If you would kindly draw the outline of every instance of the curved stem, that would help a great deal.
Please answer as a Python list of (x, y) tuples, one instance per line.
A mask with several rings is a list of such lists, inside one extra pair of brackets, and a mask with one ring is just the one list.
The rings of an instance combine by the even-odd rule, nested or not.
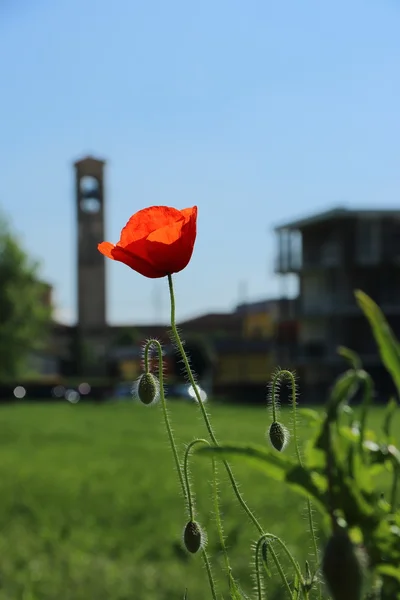
[[(295, 378), (292, 372), (288, 370), (281, 370), (276, 373), (274, 379), (273, 384), (277, 380), (289, 380), (291, 388), (291, 402), (293, 414), (293, 435), (294, 439), (296, 456), (301, 467), (303, 467), (303, 463), (299, 446), (297, 422), (297, 409), (296, 386)], [(309, 526), (316, 563), (316, 571), (318, 567), (320, 559), (318, 548), (316, 532), (312, 512), (312, 505), (309, 495), (307, 498), (307, 513)], [(322, 598), (321, 586), (319, 584), (319, 598)]]
[[(302, 586), (304, 585), (304, 579), (299, 566), (297, 562), (283, 541), (278, 537), (270, 533), (266, 533), (261, 536), (257, 542), (255, 552), (256, 579), (257, 581), (257, 591), (259, 600), (262, 600), (261, 577), (259, 565), (259, 560), (261, 545), (266, 540), (270, 540), (279, 544), (289, 559), (294, 568), (297, 575)], [(273, 551), (272, 545), (270, 547), (271, 553), (282, 577), (283, 570), (276, 555)], [(290, 593), (290, 597), (292, 597), (292, 593), (291, 591), (285, 575), (283, 573), (283, 583)]]
[(277, 403), (276, 398), (278, 394), (277, 393), (279, 384), (282, 377), (282, 370), (277, 370), (272, 380), (271, 387), (270, 400), (272, 412), (272, 421), (275, 422), (277, 421)]
[[(164, 417), (169, 439), (175, 462), (183, 495), (188, 505), (191, 515), (193, 515), (193, 504), (190, 495), (190, 487), (187, 472), (187, 461), (188, 451), (185, 455), (186, 461), (186, 487), (182, 472), (182, 468), (179, 459), (166, 405), (163, 380), (162, 348), (159, 341), (155, 339), (151, 339), (146, 343), (144, 355), (145, 372), (149, 373), (149, 351), (152, 346), (156, 347), (158, 353), (159, 365), (159, 373), (160, 395)], [(210, 563), (205, 549), (203, 549), (202, 554), (206, 569), (209, 581), (212, 596), (212, 600), (217, 600), (214, 580), (212, 574)]]
[[(176, 326), (175, 307), (175, 301), (172, 276), (168, 274), (168, 279), (171, 307), (171, 327), (175, 342), (180, 353), (186, 370), (187, 375), (192, 386), (210, 438), (215, 447), (219, 445), (213, 430), (207, 413), (199, 393), (198, 388), (185, 351)], [(223, 463), (225, 467), (233, 489), (238, 501), (260, 534), (263, 534), (263, 530), (260, 524), (240, 493), (235, 479), (231, 469), (227, 461), (223, 459)]]
[[(212, 459), (213, 475), (213, 501), (218, 534), (221, 546), (224, 556), (225, 566), (228, 573), (230, 573), (231, 569), (225, 543), (221, 516), (219, 504), (217, 481), (217, 468), (215, 458)], [(198, 444), (205, 444), (209, 446), (211, 445), (206, 439), (198, 438), (189, 443), (185, 451), (183, 466), (183, 471), (187, 492), (187, 499), (189, 518), (193, 522), (195, 519), (195, 504), (192, 495), (189, 474), (189, 457), (194, 446)]]
[(210, 587), (212, 595), (212, 600), (217, 600), (215, 585), (208, 556), (205, 550), (203, 550), (202, 553), (203, 560), (205, 565), (210, 585)]
[(302, 460), (299, 445), (298, 439), (297, 422), (297, 410), (296, 387), (296, 381), (294, 376), (292, 372), (286, 369), (277, 371), (274, 377), (272, 384), (272, 396), (271, 401), (274, 405), (276, 401), (275, 398), (275, 391), (278, 381), (289, 380), (290, 384), (291, 392), (291, 402), (293, 413), (293, 434), (295, 445), (295, 449), (296, 455), (300, 465), (302, 466)]
[(186, 486), (187, 494), (187, 500), (189, 516), (190, 521), (195, 521), (194, 512), (195, 514), (194, 506), (194, 502), (191, 490), (189, 475), (189, 468), (188, 464), (189, 456), (194, 446), (201, 443), (209, 445), (209, 442), (207, 440), (199, 438), (200, 439), (196, 439), (189, 443), (185, 451), (183, 466), (183, 470), (184, 478)]
[(168, 411), (166, 404), (163, 381), (162, 347), (159, 341), (155, 339), (151, 339), (146, 343), (144, 355), (145, 371), (147, 374), (149, 371), (149, 351), (151, 347), (155, 347), (158, 353), (159, 367), (159, 373), (160, 395), (164, 419), (176, 467), (178, 474), (180, 484), (184, 498), (187, 500), (187, 493), (182, 472), (182, 467), (180, 463), (174, 437), (170, 423)]

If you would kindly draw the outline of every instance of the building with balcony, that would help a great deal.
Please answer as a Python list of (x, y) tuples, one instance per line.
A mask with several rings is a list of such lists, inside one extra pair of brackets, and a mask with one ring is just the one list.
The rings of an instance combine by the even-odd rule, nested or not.
[[(367, 322), (355, 301), (354, 290), (360, 289), (369, 295), (381, 307), (395, 333), (400, 336), (400, 210), (353, 210), (338, 208), (279, 226), (275, 230), (278, 240), (278, 249), (275, 271), (283, 279), (290, 274), (298, 276), (299, 294), (293, 306), (293, 316), (298, 323), (298, 336), (294, 343), (276, 340), (276, 357), (278, 364), (297, 369), (304, 388), (310, 394), (322, 394), (346, 365), (336, 351), (339, 345), (347, 346), (359, 354), (364, 365), (374, 378), (381, 392), (385, 393), (392, 387), (380, 363), (378, 352)], [(277, 322), (287, 320), (287, 299), (281, 299)]]

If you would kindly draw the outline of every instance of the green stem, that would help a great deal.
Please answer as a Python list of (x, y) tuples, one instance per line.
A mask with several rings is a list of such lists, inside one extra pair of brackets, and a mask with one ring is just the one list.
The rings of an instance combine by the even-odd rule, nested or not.
[[(261, 546), (265, 540), (270, 540), (279, 544), (289, 559), (299, 579), (300, 584), (304, 586), (304, 579), (298, 564), (284, 542), (278, 537), (272, 534), (268, 533), (262, 535), (259, 539), (256, 545), (255, 554), (256, 577), (257, 583), (257, 591), (259, 600), (262, 600), (262, 596), (261, 577), (259, 565), (259, 559)], [(292, 593), (291, 591), (285, 575), (283, 573), (283, 583), (290, 593), (290, 597), (292, 597)], [(274, 560), (282, 577), (283, 570), (281, 566), (278, 566), (279, 561), (275, 553)], [(272, 555), (274, 558), (273, 547), (269, 546)]]
[(273, 559), (278, 571), (283, 583), (286, 590), (289, 596), (290, 600), (294, 599), (293, 598), (293, 595), (288, 581), (282, 567), (274, 550), (271, 545), (270, 551)]
[(371, 378), (369, 374), (363, 370), (359, 370), (359, 374), (360, 374), (363, 380), (364, 384), (364, 395), (362, 405), (362, 409), (360, 421), (360, 429), (359, 444), (361, 455), (364, 456), (363, 451), (363, 445), (364, 443), (366, 426), (368, 414), (372, 402), (373, 390), (373, 383)]
[[(159, 365), (159, 373), (160, 395), (164, 417), (169, 439), (178, 473), (181, 488), (185, 499), (188, 504), (189, 510), (193, 516), (193, 504), (190, 495), (190, 487), (188, 478), (186, 475), (186, 487), (182, 471), (182, 467), (180, 463), (172, 430), (169, 419), (168, 411), (166, 405), (163, 381), (162, 348), (160, 342), (155, 339), (151, 339), (146, 344), (144, 354), (144, 360), (145, 372), (149, 373), (149, 352), (151, 347), (156, 347), (158, 353)], [(208, 577), (213, 600), (217, 600), (214, 580), (212, 575), (211, 568), (206, 551), (203, 549), (202, 554)], [(185, 472), (187, 476), (187, 451), (185, 455), (186, 461), (186, 467)]]
[(212, 600), (217, 600), (215, 585), (208, 556), (205, 550), (203, 550), (202, 553), (203, 560), (205, 565), (210, 585), (210, 587), (212, 595)]
[(155, 347), (158, 353), (159, 367), (159, 373), (160, 395), (164, 419), (176, 467), (178, 474), (180, 484), (184, 498), (187, 502), (187, 493), (182, 472), (182, 467), (180, 463), (173, 433), (170, 423), (168, 411), (166, 404), (164, 389), (162, 355), (162, 348), (160, 342), (155, 339), (151, 339), (146, 343), (144, 353), (144, 359), (145, 373), (149, 373), (149, 352), (151, 347)]
[[(303, 463), (298, 438), (297, 415), (296, 381), (292, 372), (288, 370), (281, 370), (275, 374), (273, 382), (273, 389), (272, 393), (274, 394), (274, 384), (276, 380), (289, 380), (291, 388), (291, 400), (293, 415), (293, 435), (294, 439), (296, 456), (301, 467), (303, 467)], [(320, 561), (316, 534), (312, 511), (312, 505), (309, 495), (307, 498), (307, 511), (309, 527), (310, 530), (317, 569)], [(318, 589), (319, 600), (321, 600), (322, 594), (321, 586), (319, 584)], [(271, 399), (274, 403), (274, 398)]]
[(189, 443), (185, 451), (183, 466), (183, 472), (186, 486), (187, 494), (187, 500), (189, 516), (190, 521), (194, 521), (195, 517), (194, 502), (191, 490), (189, 475), (189, 466), (188, 464), (189, 456), (194, 446), (201, 443), (209, 445), (208, 441), (204, 439), (196, 439)]
[[(207, 413), (200, 395), (185, 351), (176, 326), (175, 305), (175, 300), (172, 276), (168, 274), (168, 279), (171, 308), (171, 327), (175, 342), (180, 353), (186, 370), (187, 375), (194, 391), (198, 405), (202, 414), (210, 439), (215, 446), (219, 446), (218, 442), (214, 433)], [(233, 489), (239, 503), (261, 535), (264, 533), (263, 529), (240, 493), (235, 479), (231, 469), (227, 461), (223, 459), (223, 463), (225, 467)]]
[(215, 515), (217, 529), (221, 546), (223, 552), (226, 571), (231, 578), (232, 571), (225, 543), (222, 520), (221, 515), (218, 492), (218, 486), (217, 469), (216, 460), (212, 457), (213, 479), (213, 491), (214, 489), (213, 499)]
[[(183, 466), (183, 471), (187, 492), (187, 502), (190, 522), (195, 520), (195, 504), (192, 493), (191, 488), (189, 474), (189, 457), (194, 447), (198, 444), (205, 444), (209, 446), (211, 445), (206, 439), (198, 438), (189, 443), (185, 451)], [(225, 544), (221, 517), (219, 503), (217, 481), (217, 471), (215, 459), (212, 459), (213, 473), (213, 501), (215, 513), (217, 530), (224, 556), (225, 566), (228, 573), (231, 573), (231, 569)]]
[(272, 412), (272, 421), (275, 422), (277, 421), (277, 403), (276, 398), (278, 394), (277, 389), (280, 383), (281, 379), (281, 375), (282, 371), (278, 369), (273, 377), (271, 385), (271, 389), (270, 400)]

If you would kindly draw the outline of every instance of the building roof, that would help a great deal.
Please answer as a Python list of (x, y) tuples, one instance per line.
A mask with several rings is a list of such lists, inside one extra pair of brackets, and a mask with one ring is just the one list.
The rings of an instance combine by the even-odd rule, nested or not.
[(293, 298), (276, 298), (268, 298), (261, 300), (252, 302), (237, 304), (235, 311), (238, 314), (251, 314), (263, 312), (268, 312), (272, 311), (276, 308), (278, 304), (282, 306), (282, 303), (289, 305), (295, 303)]
[(400, 210), (392, 209), (383, 209), (379, 208), (375, 209), (348, 209), (344, 207), (338, 207), (329, 210), (314, 214), (304, 218), (285, 223), (274, 228), (274, 231), (278, 231), (286, 229), (301, 229), (308, 226), (326, 221), (340, 219), (346, 219), (354, 217), (359, 217), (374, 218), (387, 216), (396, 218), (400, 218)]
[(208, 332), (215, 329), (230, 330), (239, 328), (240, 329), (242, 321), (241, 316), (233, 312), (231, 313), (209, 313), (184, 321), (179, 322), (178, 325), (185, 331), (192, 331), (190, 332), (198, 331), (202, 333)]
[(272, 307), (276, 304), (276, 299), (265, 299), (260, 301), (249, 302), (238, 304), (235, 312), (239, 314), (246, 314), (253, 313), (266, 312)]

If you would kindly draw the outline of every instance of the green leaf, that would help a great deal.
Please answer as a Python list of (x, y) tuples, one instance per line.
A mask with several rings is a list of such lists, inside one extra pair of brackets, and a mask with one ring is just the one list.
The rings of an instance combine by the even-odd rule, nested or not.
[(265, 472), (274, 479), (280, 481), (284, 481), (287, 471), (298, 464), (290, 458), (273, 450), (267, 449), (263, 446), (255, 445), (236, 444), (232, 445), (227, 444), (223, 446), (205, 446), (198, 448), (195, 452), (198, 454), (207, 454), (219, 456), (221, 459), (228, 458), (236, 458), (241, 457), (249, 464), (256, 466)]
[(400, 584), (400, 567), (396, 567), (392, 565), (388, 564), (380, 564), (382, 565), (378, 565), (376, 570), (381, 574), (396, 579)]
[(360, 379), (359, 372), (351, 369), (339, 376), (336, 380), (330, 395), (327, 406), (325, 419), (315, 443), (315, 447), (326, 451), (328, 447), (329, 429), (331, 423), (338, 420), (339, 410), (343, 404), (349, 402), (350, 398), (354, 395), (358, 388), (360, 383)]
[(391, 398), (386, 407), (385, 410), (383, 426), (383, 431), (387, 438), (391, 437), (390, 436), (390, 432), (391, 428), (392, 420), (399, 405), (397, 401), (393, 398)]
[(356, 370), (361, 368), (362, 364), (360, 358), (357, 353), (348, 348), (343, 346), (339, 346), (337, 349), (337, 353), (348, 361), (352, 367), (352, 368)]
[(327, 485), (326, 478), (315, 470), (311, 472), (303, 466), (299, 465), (296, 461), (273, 450), (266, 449), (262, 446), (252, 445), (227, 445), (215, 447), (202, 447), (197, 449), (196, 453), (205, 455), (218, 456), (223, 459), (241, 459), (251, 466), (260, 470), (270, 477), (278, 481), (287, 483), (299, 493), (307, 497), (311, 495), (322, 512), (326, 513), (325, 504), (326, 500), (325, 496)]
[(337, 416), (338, 410), (341, 404), (348, 402), (358, 389), (360, 381), (358, 372), (351, 369), (338, 377), (331, 392), (327, 408), (327, 417), (329, 421), (334, 421)]
[(310, 423), (311, 425), (320, 424), (322, 420), (322, 416), (316, 411), (312, 409), (306, 408), (297, 408), (297, 413), (300, 419), (304, 419)]
[(390, 374), (396, 386), (398, 392), (400, 395), (400, 355), (398, 342), (393, 333), (384, 315), (379, 307), (370, 297), (360, 290), (355, 290), (355, 296), (358, 304), (368, 320), (378, 347), (381, 359), (385, 367)]

